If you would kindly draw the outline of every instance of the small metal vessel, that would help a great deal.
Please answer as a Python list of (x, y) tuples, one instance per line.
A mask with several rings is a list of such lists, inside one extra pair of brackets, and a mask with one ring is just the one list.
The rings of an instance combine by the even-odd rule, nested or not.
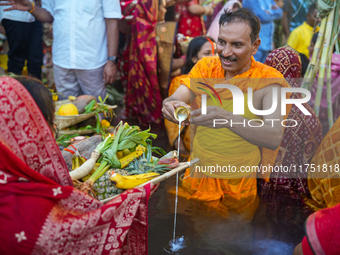
[(182, 121), (187, 121), (189, 118), (191, 110), (189, 108), (182, 106), (180, 106), (176, 108), (174, 112), (174, 118), (177, 120), (179, 120), (179, 115), (185, 115), (185, 119)]

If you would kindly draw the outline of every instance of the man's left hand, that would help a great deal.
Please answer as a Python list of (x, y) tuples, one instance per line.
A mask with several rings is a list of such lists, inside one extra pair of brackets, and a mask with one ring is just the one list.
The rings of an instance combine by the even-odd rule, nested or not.
[[(232, 113), (221, 108), (216, 106), (208, 106), (206, 111), (207, 111), (206, 115), (201, 115), (201, 109), (198, 109), (191, 112), (190, 117), (190, 121), (189, 119), (190, 124), (194, 124), (196, 125), (203, 126), (216, 129), (222, 128), (226, 128), (230, 127), (230, 120), (233, 116)], [(215, 125), (215, 128), (214, 125), (214, 121), (215, 119), (224, 120), (228, 121), (227, 122), (227, 123), (223, 125)], [(222, 121), (217, 122), (221, 124)]]
[(104, 80), (106, 83), (106, 85), (110, 85), (113, 84), (117, 77), (117, 65), (111, 61), (108, 61), (105, 66), (104, 68), (103, 75)]

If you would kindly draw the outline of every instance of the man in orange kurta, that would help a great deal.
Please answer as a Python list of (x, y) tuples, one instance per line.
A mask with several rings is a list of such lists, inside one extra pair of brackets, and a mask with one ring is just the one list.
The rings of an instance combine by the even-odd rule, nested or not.
[[(283, 131), (281, 122), (284, 118), (281, 114), (280, 93), (278, 93), (278, 107), (274, 112), (268, 115), (258, 117), (249, 110), (246, 104), (244, 115), (233, 115), (233, 96), (229, 90), (221, 88), (216, 90), (221, 99), (221, 107), (212, 106), (217, 99), (209, 97), (207, 101), (207, 111), (206, 115), (201, 115), (201, 108), (191, 112), (190, 123), (197, 126), (192, 148), (191, 158), (200, 158), (199, 166), (216, 165), (234, 166), (237, 171), (229, 173), (196, 171), (190, 174), (190, 169), (186, 171), (185, 178), (182, 183), (188, 198), (202, 201), (207, 204), (218, 209), (223, 215), (227, 216), (231, 213), (241, 214), (245, 220), (251, 220), (258, 205), (256, 178), (257, 172), (240, 172), (241, 167), (272, 163), (275, 159), (276, 151), (281, 142)], [(247, 88), (252, 87), (253, 108), (260, 110), (270, 109), (272, 105), (272, 91), (275, 87), (279, 92), (281, 87), (289, 87), (281, 73), (272, 68), (254, 60), (253, 55), (255, 55), (261, 42), (259, 38), (260, 22), (253, 12), (241, 7), (237, 12), (222, 14), (220, 21), (220, 30), (216, 50), (220, 57), (210, 57), (204, 58), (197, 63), (186, 78), (182, 80), (182, 84), (172, 96), (164, 100), (162, 110), (164, 117), (171, 121), (179, 123), (173, 117), (175, 108), (181, 105), (188, 106), (190, 99), (194, 98), (194, 105), (201, 106), (201, 95), (206, 94), (201, 83), (197, 82), (196, 77), (211, 85), (224, 83), (234, 85), (241, 89), (247, 102)], [(249, 119), (262, 119), (265, 124), (254, 121), (251, 125), (256, 127), (237, 125), (230, 126), (231, 121), (239, 123), (248, 122)], [(229, 120), (223, 125), (214, 125), (214, 119)], [(276, 119), (280, 120), (268, 125), (270, 119)], [(219, 78), (218, 81), (206, 78)], [(261, 157), (260, 148), (263, 148)]]

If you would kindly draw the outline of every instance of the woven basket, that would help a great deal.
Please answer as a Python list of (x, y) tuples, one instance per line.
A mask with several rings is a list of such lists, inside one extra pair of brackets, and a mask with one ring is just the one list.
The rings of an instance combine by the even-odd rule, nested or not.
[(60, 109), (58, 108), (63, 104), (71, 103), (72, 102), (68, 99), (64, 100), (56, 101), (54, 103), (56, 109)]
[[(96, 113), (90, 113), (86, 114), (82, 114), (74, 115), (67, 116), (55, 115), (55, 120), (54, 122), (57, 126), (59, 130), (69, 127), (83, 121), (92, 117), (95, 116)], [(66, 101), (62, 103), (57, 105), (56, 103), (55, 105), (55, 109), (57, 113), (59, 109), (62, 104), (68, 103), (71, 101), (67, 100), (63, 100)], [(104, 104), (110, 109), (114, 109), (118, 107), (115, 105), (113, 106)]]
[[(181, 163), (175, 168), (170, 171), (159, 176), (149, 181), (142, 184), (135, 188), (146, 186), (144, 185), (147, 185), (149, 183), (157, 184), (164, 180), (168, 179), (169, 178), (175, 174), (192, 166), (193, 165), (197, 164), (199, 161), (199, 159), (195, 158), (188, 162), (182, 163)], [(109, 197), (103, 200), (99, 200), (103, 203), (106, 203), (119, 196), (121, 194), (119, 194), (111, 197)]]
[(66, 134), (64, 135), (73, 135), (77, 134), (82, 135), (90, 134), (96, 132), (93, 130), (61, 130), (58, 132), (59, 136)]
[(186, 55), (188, 47), (189, 44), (186, 42), (182, 42), (178, 44), (180, 45), (180, 50), (182, 55)]

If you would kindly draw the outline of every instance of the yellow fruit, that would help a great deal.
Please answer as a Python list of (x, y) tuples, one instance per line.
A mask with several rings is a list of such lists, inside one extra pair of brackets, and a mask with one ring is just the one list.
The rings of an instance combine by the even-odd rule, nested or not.
[(75, 96), (70, 96), (67, 98), (71, 101), (73, 101), (77, 99)]
[[(140, 157), (143, 153), (145, 151), (145, 147), (138, 145), (138, 146), (135, 151), (126, 156), (125, 156), (119, 160), (121, 164), (121, 169), (125, 168), (127, 166), (136, 158)], [(124, 151), (123, 154), (124, 156)]]
[(116, 154), (117, 158), (120, 159), (124, 157), (123, 152), (124, 151), (118, 151)]
[(110, 127), (110, 122), (106, 121), (108, 120), (103, 119), (101, 122), (101, 127), (105, 128)]
[(123, 151), (123, 153), (124, 157), (130, 155), (131, 154), (130, 150), (126, 149), (121, 150)]
[(136, 175), (127, 176), (123, 176), (119, 174), (113, 172), (113, 173), (110, 178), (110, 179), (114, 184), (117, 188), (124, 189), (131, 189), (136, 187), (160, 175), (161, 174), (155, 173), (148, 173)]
[(58, 95), (57, 94), (53, 94), (52, 98), (54, 102), (55, 101), (58, 101)]
[(78, 115), (79, 113), (77, 108), (74, 104), (70, 103), (62, 105), (61, 105), (58, 111), (58, 115), (68, 116), (73, 115)]

